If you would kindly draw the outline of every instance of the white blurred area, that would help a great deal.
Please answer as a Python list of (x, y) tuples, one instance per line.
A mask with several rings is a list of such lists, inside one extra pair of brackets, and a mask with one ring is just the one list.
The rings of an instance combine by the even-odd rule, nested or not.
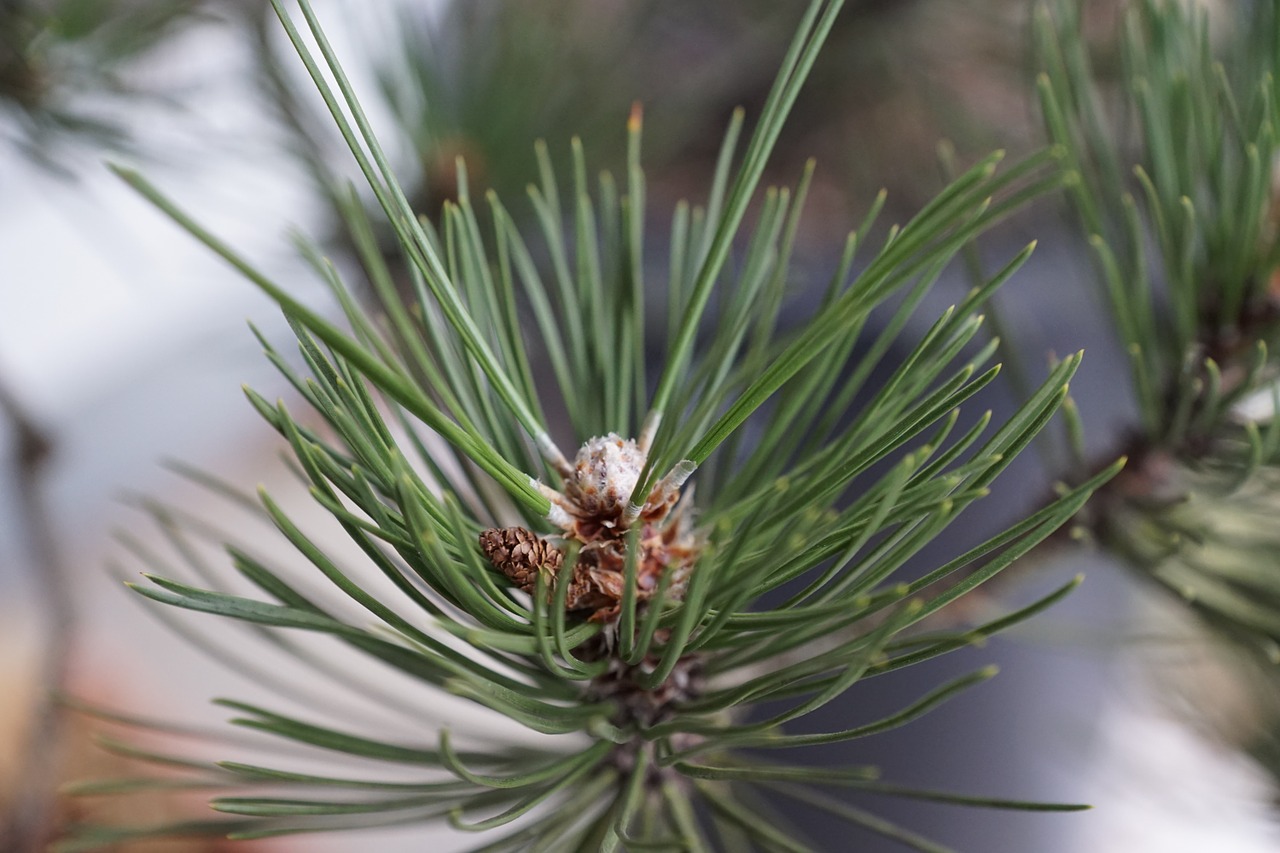
[[(142, 538), (155, 537), (143, 516), (114, 500), (121, 491), (154, 493), (219, 522), (229, 510), (158, 466), (169, 456), (218, 473), (249, 490), (264, 481), (282, 505), (302, 518), (318, 510), (275, 459), (280, 443), (241, 395), (244, 382), (271, 399), (288, 393), (246, 326), (247, 318), (290, 352), (287, 330), (273, 306), (230, 268), (156, 212), (91, 156), (83, 156), (73, 181), (51, 175), (14, 156), (0, 157), (0, 379), (53, 441), (55, 450), (43, 487), (55, 522), (61, 559), (72, 571), (80, 624), (74, 668), (78, 684), (162, 712), (216, 722), (230, 713), (206, 703), (213, 695), (243, 695), (237, 678), (195, 654), (152, 618), (105, 570), (107, 560), (122, 556), (110, 533), (119, 526)], [(1140, 652), (1128, 652), (1120, 668), (1093, 649), (1074, 649), (1067, 647), (1036, 658), (1042, 666), (1064, 658), (1099, 669), (1112, 692), (1102, 708), (1057, 707), (1052, 717), (1091, 745), (1041, 774), (1057, 787), (1047, 795), (1094, 802), (1094, 812), (1046, 822), (1054, 834), (1037, 853), (1176, 853), (1199, 851), (1266, 852), (1280, 845), (1263, 807), (1269, 793), (1256, 772), (1165, 717), (1122, 672), (1142, 665)], [(323, 224), (302, 172), (281, 149), (251, 91), (250, 56), (228, 27), (205, 26), (185, 35), (147, 70), (183, 93), (179, 110), (153, 105), (130, 117), (136, 132), (164, 156), (138, 164), (155, 183), (245, 256), (318, 306), (324, 293), (295, 257), (286, 235), (291, 226), (314, 233)], [(37, 650), (31, 563), (18, 522), (9, 423), (0, 423), (0, 674), (20, 670)], [(281, 842), (281, 849), (314, 851), (462, 849), (477, 840), (417, 828)], [(357, 4), (316, 0), (322, 18), (344, 22), (330, 32), (340, 52), (360, 52)], [(1052, 670), (1035, 676), (1070, 697)], [(431, 742), (434, 723), (424, 718), (417, 735)]]

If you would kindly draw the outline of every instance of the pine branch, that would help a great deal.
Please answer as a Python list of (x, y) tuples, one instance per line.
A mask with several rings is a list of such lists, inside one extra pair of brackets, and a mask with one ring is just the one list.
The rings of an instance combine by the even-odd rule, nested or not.
[[(805, 849), (790, 829), (760, 814), (770, 790), (847, 788), (1006, 808), (1043, 808), (1005, 799), (875, 786), (870, 768), (821, 769), (741, 751), (744, 746), (837, 742), (902, 726), (991, 672), (944, 684), (895, 715), (805, 741), (787, 727), (881, 675), (955, 651), (1041, 612), (1075, 587), (1070, 584), (1017, 611), (966, 630), (928, 631), (924, 621), (994, 578), (1061, 528), (1119, 468), (1111, 465), (967, 552), (907, 575), (922, 551), (979, 499), (1062, 408), (1081, 355), (1064, 358), (1007, 418), (963, 421), (962, 408), (997, 376), (993, 346), (979, 343), (983, 307), (1029, 256), (1028, 246), (911, 340), (905, 334), (926, 293), (968, 244), (1031, 199), (1062, 184), (1058, 152), (1046, 151), (1004, 167), (996, 153), (959, 176), (918, 214), (877, 242), (870, 234), (883, 197), (849, 238), (818, 312), (792, 329), (779, 328), (812, 165), (794, 188), (760, 190), (771, 151), (841, 3), (813, 0), (740, 159), (741, 111), (731, 120), (705, 207), (680, 206), (672, 220), (665, 342), (645, 313), (659, 280), (648, 264), (640, 108), (630, 114), (626, 177), (589, 182), (585, 147), (571, 144), (569, 181), (562, 186), (543, 147), (530, 236), (491, 193), (482, 213), (460, 165), (457, 198), (434, 222), (416, 216), (313, 10), (301, 3), (307, 37), (278, 4), (274, 6), (378, 203), (370, 212), (353, 189), (335, 196), (382, 316), (362, 309), (345, 275), (304, 239), (299, 248), (336, 297), (341, 320), (305, 305), (136, 172), (117, 170), (129, 184), (276, 302), (296, 334), (301, 367), (263, 343), (311, 416), (247, 391), (249, 402), (288, 446), (294, 473), (354, 547), (354, 558), (332, 552), (306, 530), (300, 513), (262, 490), (255, 501), (208, 477), (198, 477), (289, 544), (297, 567), (258, 557), (238, 529), (230, 537), (177, 510), (142, 501), (168, 544), (163, 551), (129, 543), (130, 560), (146, 569), (132, 588), (192, 642), (233, 668), (246, 662), (231, 642), (241, 632), (274, 657), (249, 662), (267, 700), (223, 700), (235, 724), (286, 747), (277, 766), (258, 755), (214, 762), (117, 743), (113, 747), (216, 791), (212, 806), (233, 819), (153, 828), (82, 828), (63, 849), (175, 831), (253, 837), (433, 821), (485, 836), (480, 849), (655, 849), (669, 842), (703, 850), (753, 832), (772, 848)], [(317, 639), (371, 673), (393, 673), (404, 694), (392, 709), (374, 692), (342, 686), (342, 671), (312, 650)], [(412, 711), (451, 698), (470, 711), (460, 723), (427, 734)], [(372, 234), (388, 225), (407, 264), (408, 287), (398, 286)], [(283, 674), (287, 665), (319, 678), (336, 698), (315, 702)], [(856, 823), (911, 844), (919, 836), (852, 809), (835, 809)], [(577, 453), (561, 453), (546, 412), (567, 411)], [(235, 575), (210, 567), (195, 544), (210, 537), (224, 547)], [(147, 776), (80, 788), (115, 793), (161, 783)], [(651, 391), (646, 354), (656, 340), (666, 345)], [(345, 768), (321, 773), (294, 761), (322, 756)], [(399, 710), (416, 720), (408, 730), (375, 722)], [(527, 736), (477, 732), (480, 718)], [(768, 702), (768, 715), (747, 724), (749, 711)]]

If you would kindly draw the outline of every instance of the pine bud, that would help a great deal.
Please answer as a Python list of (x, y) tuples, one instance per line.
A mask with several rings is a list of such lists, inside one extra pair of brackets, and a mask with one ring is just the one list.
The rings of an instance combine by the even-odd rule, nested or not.
[(605, 436), (593, 438), (583, 445), (576, 457), (573, 476), (566, 484), (566, 493), (576, 506), (577, 514), (584, 518), (597, 519), (606, 527), (614, 527), (637, 483), (646, 458), (634, 440), (622, 438), (613, 432)]

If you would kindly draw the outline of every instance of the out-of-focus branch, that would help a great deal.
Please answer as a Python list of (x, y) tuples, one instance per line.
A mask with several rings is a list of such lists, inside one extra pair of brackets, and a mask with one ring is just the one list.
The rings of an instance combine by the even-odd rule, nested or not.
[(38, 688), (30, 713), (31, 723), (24, 746), (14, 798), (0, 813), (0, 850), (23, 853), (43, 850), (51, 839), (64, 717), (56, 697), (65, 682), (73, 639), (75, 616), (66, 569), (61, 559), (55, 528), (45, 503), (43, 488), (45, 467), (54, 450), (53, 438), (36, 424), (0, 376), (0, 413), (13, 428), (14, 482), (19, 518), (19, 525), (34, 572), (36, 590), (44, 622), (44, 638)]
[(275, 13), (268, 3), (246, 5), (243, 11), (244, 22), (252, 37), (252, 44), (256, 73), (271, 109), (289, 135), (288, 144), (291, 151), (305, 168), (316, 188), (323, 193), (326, 202), (332, 205), (336, 221), (341, 221), (341, 215), (333, 196), (333, 173), (329, 166), (329, 159), (323, 141), (331, 132), (299, 99), (294, 87), (287, 78), (271, 37), (277, 26)]

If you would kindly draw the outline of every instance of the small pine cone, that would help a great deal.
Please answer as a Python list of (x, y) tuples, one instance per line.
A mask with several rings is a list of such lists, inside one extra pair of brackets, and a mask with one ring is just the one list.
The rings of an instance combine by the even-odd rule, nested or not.
[(523, 527), (486, 529), (480, 534), (479, 543), (482, 550), (491, 562), (524, 591), (529, 592), (534, 590), (539, 572), (546, 572), (553, 577), (563, 565), (564, 555), (562, 550)]

